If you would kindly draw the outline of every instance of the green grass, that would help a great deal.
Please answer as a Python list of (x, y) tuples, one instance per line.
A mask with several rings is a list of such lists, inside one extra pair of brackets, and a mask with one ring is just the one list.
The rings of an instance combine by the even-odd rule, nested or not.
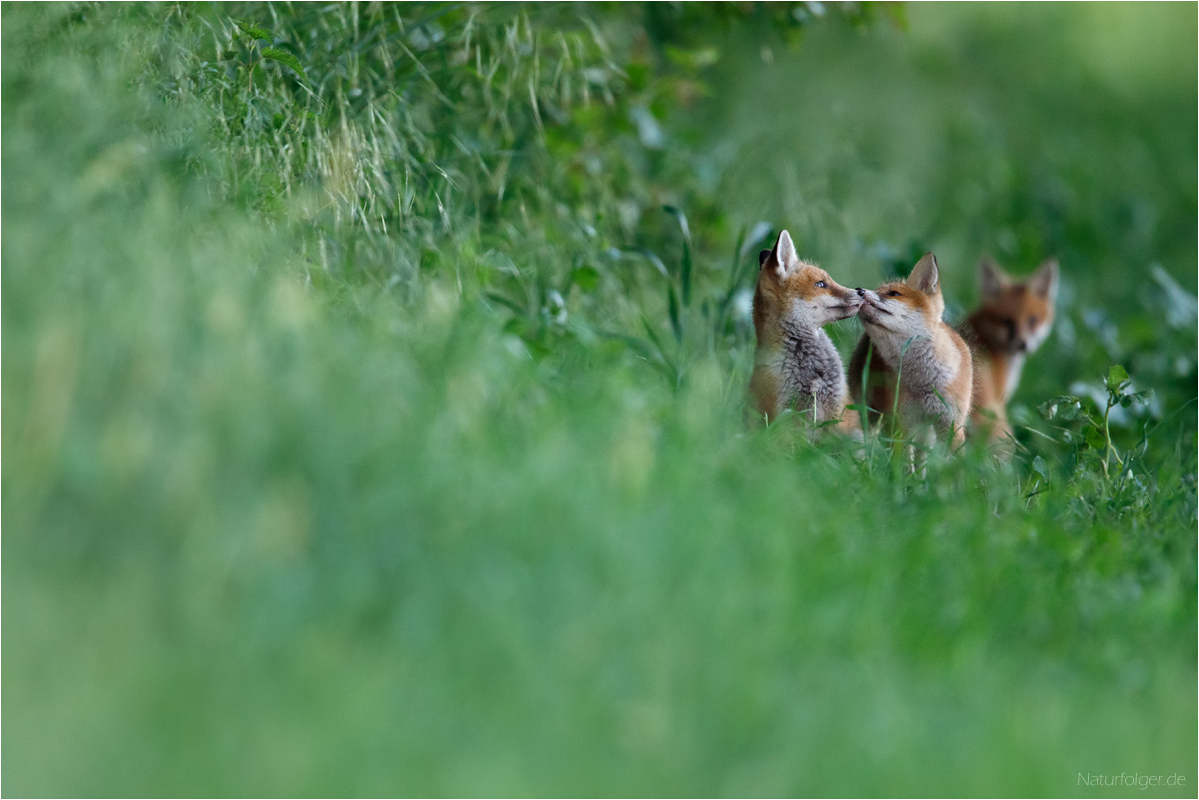
[[(1129, 795), (1131, 788), (1079, 786), (1079, 774), (1182, 775), (1185, 785), (1149, 787), (1145, 795), (1193, 795), (1196, 779), (1195, 6), (909, 7), (902, 12), (678, 7), (243, 6), (3, 8), (3, 408), (4, 792), (14, 795)], [(935, 248), (953, 309), (969, 308), (975, 259), (988, 250), (1016, 272), (1058, 255), (1064, 282), (1055, 335), (1031, 360), (1012, 408), (1022, 449), (1008, 466), (976, 450), (930, 454), (927, 479), (909, 475), (882, 445), (866, 459), (786, 425), (747, 426), (744, 400), (754, 338), (742, 307), (759, 241), (783, 226), (842, 283), (872, 285)], [(846, 323), (833, 333), (848, 348), (861, 329)]]

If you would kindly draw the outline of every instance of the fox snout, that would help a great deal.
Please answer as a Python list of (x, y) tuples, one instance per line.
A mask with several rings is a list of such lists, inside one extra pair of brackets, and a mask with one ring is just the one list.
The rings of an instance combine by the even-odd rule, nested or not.
[(853, 290), (838, 286), (834, 295), (835, 301), (833, 307), (840, 312), (839, 319), (843, 319), (853, 316), (857, 314), (863, 302), (862, 296)]
[(861, 295), (850, 289), (838, 287), (837, 295), (839, 300), (844, 303), (855, 307), (860, 305), (863, 301)]
[(855, 289), (858, 298), (859, 305), (864, 307), (868, 306), (876, 309), (883, 310), (882, 300), (878, 294), (873, 291), (859, 287)]

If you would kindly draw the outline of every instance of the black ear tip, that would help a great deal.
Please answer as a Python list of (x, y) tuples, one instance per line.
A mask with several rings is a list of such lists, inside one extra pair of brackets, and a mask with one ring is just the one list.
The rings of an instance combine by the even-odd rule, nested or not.
[(764, 265), (767, 258), (768, 258), (772, 251), (768, 249), (762, 249), (759, 254), (759, 262), (760, 266)]

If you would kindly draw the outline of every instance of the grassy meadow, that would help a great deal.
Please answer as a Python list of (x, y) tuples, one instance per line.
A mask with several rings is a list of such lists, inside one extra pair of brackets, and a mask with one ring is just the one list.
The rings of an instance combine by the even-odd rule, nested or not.
[[(1192, 4), (239, 4), (7, 4), (0, 8), (2, 95), (3, 792), (15, 796), (487, 795), (1194, 796), (1197, 784), (1196, 541), (1196, 6)], [(1010, 408), (1020, 447), (1007, 465), (978, 448), (930, 453), (926, 475), (911, 475), (882, 440), (857, 453), (828, 439), (814, 444), (792, 420), (753, 424), (745, 399), (755, 340), (748, 312), (759, 250), (783, 228), (843, 285), (874, 286), (936, 251), (952, 318), (974, 307), (976, 263), (985, 252), (1019, 275), (1056, 256), (1063, 272), (1054, 333), (1029, 362)], [(1157, 785), (1083, 785), (1085, 776), (1154, 776)], [(862, 331), (850, 320), (829, 330), (846, 355)]]

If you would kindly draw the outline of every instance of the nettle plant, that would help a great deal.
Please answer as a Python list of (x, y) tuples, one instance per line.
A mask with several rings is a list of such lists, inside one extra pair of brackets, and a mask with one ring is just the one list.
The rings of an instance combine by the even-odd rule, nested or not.
[[(1066, 484), (1074, 489), (1071, 507), (1084, 516), (1093, 515), (1101, 504), (1114, 504), (1122, 509), (1139, 508), (1151, 501), (1154, 488), (1152, 473), (1145, 462), (1150, 436), (1170, 418), (1162, 420), (1151, 429), (1147, 420), (1136, 445), (1122, 450), (1112, 438), (1112, 412), (1118, 408), (1147, 407), (1155, 397), (1152, 389), (1138, 390), (1123, 366), (1113, 365), (1104, 380), (1106, 398), (1101, 402), (1072, 395), (1058, 396), (1040, 405), (1038, 409), (1043, 418), (1052, 425), (1055, 437), (1029, 427), (1032, 432), (1068, 448), (1064, 461), (1068, 472)], [(1045, 459), (1037, 454), (1032, 461), (1028, 496), (1030, 500), (1057, 481)]]

